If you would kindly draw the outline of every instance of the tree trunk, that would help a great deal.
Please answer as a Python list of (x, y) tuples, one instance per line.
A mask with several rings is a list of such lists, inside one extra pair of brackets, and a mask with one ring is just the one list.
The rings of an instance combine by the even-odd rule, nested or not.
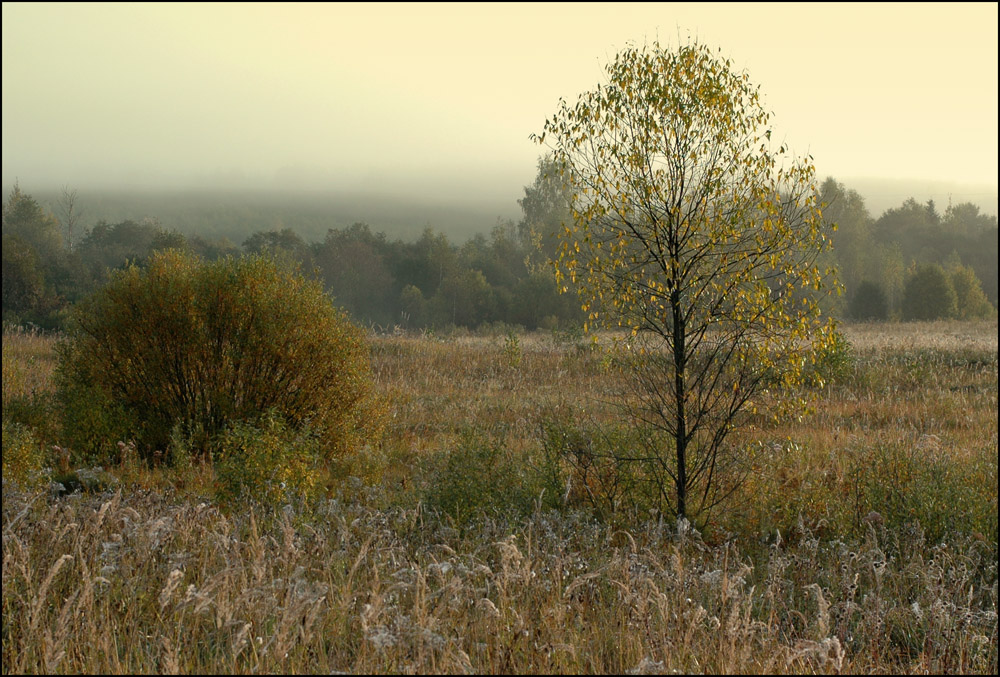
[(671, 294), (671, 309), (673, 317), (673, 355), (675, 374), (675, 407), (676, 421), (675, 442), (677, 465), (676, 485), (677, 495), (677, 518), (686, 518), (687, 507), (686, 502), (687, 479), (686, 474), (686, 448), (687, 444), (685, 403), (686, 399), (685, 369), (686, 365), (684, 319), (679, 307), (680, 297), (679, 291), (675, 289)]

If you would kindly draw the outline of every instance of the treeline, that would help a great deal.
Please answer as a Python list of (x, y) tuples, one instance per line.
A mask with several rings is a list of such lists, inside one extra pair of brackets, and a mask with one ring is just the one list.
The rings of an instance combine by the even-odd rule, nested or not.
[(950, 204), (941, 212), (933, 200), (922, 204), (911, 198), (898, 207), (887, 209), (877, 220), (870, 215), (861, 195), (829, 177), (821, 186), (820, 200), (827, 205), (823, 211), (833, 245), (826, 262), (835, 266), (846, 292), (830, 310), (841, 316), (859, 320), (914, 320), (948, 318), (970, 319), (995, 316), (998, 300), (998, 217), (981, 214), (978, 206), (971, 203)]
[[(360, 324), (382, 328), (478, 328), (490, 324), (548, 329), (578, 327), (584, 319), (574, 294), (560, 294), (546, 260), (557, 252), (554, 235), (569, 216), (567, 197), (558, 185), (545, 179), (545, 160), (520, 201), (522, 219), (497, 223), (489, 234), (479, 234), (458, 245), (428, 226), (416, 240), (392, 239), (360, 222), (349, 227), (328, 229), (323, 240), (308, 242), (293, 228), (259, 230), (240, 243), (177, 232), (155, 219), (100, 221), (83, 230), (74, 211), (75, 194), (65, 194), (59, 219), (15, 184), (3, 206), (3, 323), (31, 323), (45, 329), (63, 328), (69, 306), (106, 282), (110, 272), (130, 264), (142, 265), (157, 249), (183, 249), (210, 260), (247, 253), (266, 253), (321, 280), (332, 297)], [(941, 213), (932, 201), (922, 205), (911, 199), (873, 219), (861, 195), (830, 178), (820, 188), (825, 220), (834, 245), (823, 263), (835, 267), (846, 291), (827, 310), (841, 317), (862, 320), (892, 320), (989, 317), (996, 314), (998, 279), (998, 218), (984, 215), (974, 203), (950, 205)]]
[(490, 324), (550, 329), (578, 327), (583, 321), (577, 298), (559, 291), (537, 243), (538, 233), (555, 213), (539, 188), (528, 188), (522, 205), (526, 217), (519, 222), (498, 222), (489, 235), (478, 234), (459, 246), (428, 226), (416, 240), (390, 239), (363, 223), (328, 230), (323, 241), (308, 242), (290, 228), (255, 232), (238, 246), (227, 239), (212, 240), (196, 235), (184, 235), (152, 219), (99, 222), (76, 236), (65, 224), (30, 195), (15, 185), (3, 207), (3, 322), (14, 324), (30, 323), (45, 329), (61, 329), (71, 305), (106, 282), (110, 272), (130, 264), (142, 265), (156, 250), (183, 249), (210, 260), (247, 253), (264, 253), (321, 280), (336, 302), (360, 324), (385, 329), (399, 327), (404, 329), (464, 327), (475, 328)]

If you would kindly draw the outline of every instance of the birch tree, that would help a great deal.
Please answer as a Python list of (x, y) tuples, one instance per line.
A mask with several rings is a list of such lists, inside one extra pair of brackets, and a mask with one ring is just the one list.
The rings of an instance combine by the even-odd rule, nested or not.
[(564, 224), (559, 251), (552, 262), (562, 289), (576, 288), (590, 326), (626, 329), (621, 347), (634, 391), (626, 401), (631, 419), (652, 433), (644, 449), (620, 452), (639, 465), (662, 506), (680, 518), (703, 517), (739, 484), (750, 460), (730, 435), (753, 414), (800, 415), (808, 406), (802, 389), (816, 355), (830, 344), (833, 325), (821, 316), (818, 295), (831, 291), (828, 274), (816, 262), (826, 246), (812, 158), (795, 159), (785, 144), (773, 139), (769, 113), (762, 106), (759, 89), (727, 59), (695, 42), (670, 51), (657, 45), (625, 48), (606, 68), (607, 82), (580, 96), (574, 105), (560, 99), (559, 109), (534, 139), (554, 153), (552, 166), (572, 197), (572, 220)]

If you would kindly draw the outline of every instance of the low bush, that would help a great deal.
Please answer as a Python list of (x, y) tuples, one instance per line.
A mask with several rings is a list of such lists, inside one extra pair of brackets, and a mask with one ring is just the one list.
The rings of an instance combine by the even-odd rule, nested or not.
[(295, 430), (288, 427), (282, 419), (273, 412), (269, 412), (258, 423), (237, 422), (219, 436), (213, 450), (213, 463), (219, 485), (219, 497), (232, 505), (245, 505), (248, 500), (266, 507), (272, 507), (312, 496), (319, 485), (323, 456), (318, 438), (307, 429)]
[(854, 496), (850, 499), (855, 515), (855, 526), (863, 529), (865, 517), (877, 513), (887, 526), (898, 528), (909, 522), (919, 523), (929, 542), (936, 543), (960, 533), (977, 533), (995, 542), (997, 538), (997, 458), (971, 458), (959, 463), (943, 441), (935, 435), (924, 435), (910, 444), (888, 444), (881, 442), (853, 451), (850, 471)]
[(431, 508), (447, 514), (458, 523), (466, 523), (479, 514), (522, 516), (529, 514), (545, 488), (542, 478), (527, 461), (524, 454), (510, 451), (502, 436), (478, 430), (468, 429), (463, 431), (454, 445), (431, 454), (425, 459), (422, 469), (425, 479), (421, 500)]
[[(616, 425), (580, 424), (566, 417), (551, 417), (542, 422), (543, 474), (559, 493), (560, 507), (583, 509), (601, 519), (617, 517), (647, 516), (651, 509), (662, 508), (657, 489), (664, 485), (662, 478), (649, 477), (638, 460), (646, 456), (644, 446), (653, 443), (654, 434), (650, 430)], [(658, 440), (666, 445), (667, 440)]]
[(3, 482), (12, 482), (27, 487), (36, 486), (42, 484), (42, 470), (45, 460), (45, 454), (39, 442), (30, 429), (22, 425), (10, 422), (5, 417), (2, 423), (2, 474)]
[(825, 383), (842, 381), (851, 375), (854, 363), (854, 355), (853, 348), (850, 342), (840, 330), (834, 330), (831, 337), (831, 341), (816, 352), (812, 370), (814, 381)]

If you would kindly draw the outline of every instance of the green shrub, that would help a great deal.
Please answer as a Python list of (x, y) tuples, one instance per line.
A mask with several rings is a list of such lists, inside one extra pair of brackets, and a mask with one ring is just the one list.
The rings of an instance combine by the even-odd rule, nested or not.
[(988, 318), (995, 314), (995, 310), (982, 289), (981, 283), (972, 268), (959, 265), (950, 270), (950, 279), (956, 295), (957, 318), (964, 320)]
[[(607, 519), (617, 515), (648, 514), (649, 509), (662, 507), (657, 493), (660, 486), (654, 478), (644, 476), (642, 465), (634, 460), (644, 456), (645, 446), (653, 442), (656, 433), (642, 427), (634, 427), (591, 424), (582, 426), (566, 417), (553, 417), (542, 424), (543, 470), (547, 483), (559, 492), (558, 502), (562, 507), (586, 509), (600, 519)], [(665, 439), (658, 443), (669, 444)]]
[(145, 270), (134, 266), (115, 273), (106, 286), (76, 306), (67, 338), (56, 347), (59, 361), (55, 379), (64, 414), (65, 439), (86, 462), (108, 462), (119, 440), (134, 440), (141, 456), (168, 450), (179, 426), (188, 435), (190, 452), (205, 457), (214, 439), (240, 422), (255, 423), (271, 410), (291, 429), (310, 428), (327, 460), (355, 450), (364, 439), (379, 433), (381, 414), (373, 399), (368, 352), (361, 335), (331, 303), (318, 284), (281, 268), (266, 257), (227, 258), (207, 263), (191, 255), (172, 250), (154, 254)]
[(831, 335), (831, 341), (815, 352), (815, 361), (812, 367), (814, 380), (824, 383), (846, 380), (853, 368), (854, 360), (853, 348), (850, 342), (840, 330), (834, 330)]
[(521, 364), (523, 354), (519, 336), (514, 330), (508, 332), (505, 338), (503, 348), (504, 361), (511, 369), (517, 369)]
[(856, 320), (867, 321), (883, 321), (888, 319), (889, 314), (888, 301), (882, 287), (875, 282), (863, 281), (858, 287), (851, 299), (848, 310), (849, 316)]
[(213, 446), (213, 463), (219, 485), (219, 497), (231, 504), (242, 504), (249, 500), (261, 505), (273, 507), (300, 498), (308, 498), (314, 495), (319, 484), (321, 467), (324, 461), (320, 441), (307, 429), (291, 430), (275, 412), (269, 412), (258, 423), (238, 422), (220, 434)]
[(45, 392), (21, 396), (12, 396), (3, 404), (3, 418), (5, 422), (20, 424), (32, 430), (40, 441), (54, 441), (57, 437), (52, 394)]
[(534, 472), (524, 455), (510, 451), (504, 441), (481, 431), (465, 430), (453, 447), (444, 449), (428, 456), (424, 464), (423, 471), (427, 480), (421, 497), (427, 505), (443, 512), (461, 524), (483, 512), (494, 515), (519, 516), (530, 514), (544, 487), (538, 473)]
[(950, 278), (939, 264), (921, 264), (911, 274), (905, 284), (902, 302), (903, 320), (932, 320), (956, 317), (958, 309), (956, 293)]
[(932, 435), (925, 435), (912, 444), (897, 444), (880, 442), (855, 450), (850, 465), (851, 486), (854, 494), (849, 502), (854, 512), (855, 527), (864, 529), (864, 518), (872, 511), (877, 512), (888, 527), (898, 528), (908, 522), (920, 523), (929, 542), (935, 543), (959, 533), (981, 533), (995, 542), (997, 535), (997, 456), (973, 458), (957, 463), (942, 441)]
[(67, 374), (62, 377), (57, 373), (56, 377), (60, 382), (57, 398), (60, 406), (60, 416), (64, 433), (61, 439), (69, 446), (72, 462), (75, 466), (100, 465), (114, 465), (121, 461), (117, 441), (138, 439), (141, 431), (140, 423), (122, 403), (115, 401), (108, 390), (95, 383), (89, 384), (83, 381), (82, 369), (71, 377)]
[(32, 486), (40, 484), (42, 479), (42, 470), (45, 460), (45, 456), (42, 446), (28, 427), (15, 423), (9, 422), (5, 418), (2, 422), (2, 467), (2, 475), (4, 482), (12, 482), (26, 486)]

